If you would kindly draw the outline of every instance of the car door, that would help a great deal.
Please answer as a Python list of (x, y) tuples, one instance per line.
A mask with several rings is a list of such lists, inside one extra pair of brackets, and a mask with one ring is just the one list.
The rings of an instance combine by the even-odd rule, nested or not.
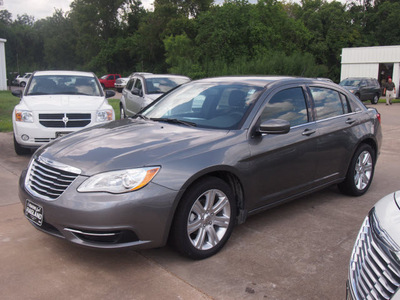
[(319, 184), (327, 184), (336, 180), (341, 177), (343, 177), (358, 139), (354, 131), (359, 122), (357, 113), (352, 112), (346, 95), (334, 89), (320, 86), (310, 86), (309, 90), (313, 99), (317, 130), (317, 153), (315, 157), (317, 164), (316, 179)]
[(136, 78), (132, 89), (129, 96), (129, 109), (132, 114), (136, 114), (137, 113), (141, 110), (143, 101), (144, 101), (143, 95), (143, 83), (141, 78)]
[(362, 79), (360, 83), (360, 99), (363, 101), (371, 99), (370, 94), (370, 88), (368, 87), (368, 83), (366, 79)]
[(277, 90), (266, 102), (260, 113), (258, 124), (265, 121), (273, 119), (282, 119), (288, 121), (291, 125), (289, 133), (283, 134), (267, 134), (256, 136), (251, 140), (250, 147), (251, 156), (249, 160), (252, 167), (252, 177), (257, 179), (250, 183), (251, 197), (255, 199), (255, 207), (250, 207), (249, 210), (265, 207), (274, 203), (285, 200), (308, 189), (312, 186), (315, 174), (316, 166), (315, 156), (317, 148), (316, 145), (316, 124), (310, 119), (308, 103), (303, 87), (294, 86)]
[(129, 116), (133, 115), (131, 104), (132, 102), (132, 91), (136, 78), (132, 77), (134, 78), (130, 78), (122, 92), (122, 97), (121, 99), (124, 104), (125, 108), (125, 112), (127, 116)]

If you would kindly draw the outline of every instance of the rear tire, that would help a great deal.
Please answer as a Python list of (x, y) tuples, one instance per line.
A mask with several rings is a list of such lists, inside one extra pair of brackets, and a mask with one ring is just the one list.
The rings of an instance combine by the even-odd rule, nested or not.
[(377, 104), (379, 101), (379, 95), (377, 94), (375, 94), (373, 99), (371, 101), (372, 104)]
[(362, 144), (357, 150), (354, 155), (352, 159), (347, 173), (346, 178), (343, 182), (338, 185), (341, 192), (348, 195), (355, 196), (360, 196), (366, 193), (370, 186), (373, 178), (376, 159), (375, 152), (371, 146), (367, 144)]
[(17, 155), (26, 155), (31, 153), (31, 150), (29, 148), (25, 148), (23, 147), (16, 141), (15, 136), (13, 136), (14, 142), (14, 148)]
[(21, 82), (20, 85), (20, 87), (25, 87), (26, 85), (26, 83), (25, 82)]
[(171, 239), (178, 251), (184, 255), (194, 259), (202, 259), (210, 257), (220, 251), (227, 241), (232, 233), (236, 217), (236, 205), (234, 195), (229, 185), (221, 179), (214, 177), (209, 177), (199, 181), (189, 188), (183, 197), (178, 207), (172, 228), (171, 235)]

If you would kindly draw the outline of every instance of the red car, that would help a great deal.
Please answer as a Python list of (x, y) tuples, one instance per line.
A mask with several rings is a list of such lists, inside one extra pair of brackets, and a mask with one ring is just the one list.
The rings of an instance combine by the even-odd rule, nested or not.
[(113, 88), (115, 87), (115, 83), (116, 79), (121, 78), (121, 75), (119, 74), (108, 74), (103, 76), (99, 79), (99, 80), (103, 88), (104, 89), (109, 88)]

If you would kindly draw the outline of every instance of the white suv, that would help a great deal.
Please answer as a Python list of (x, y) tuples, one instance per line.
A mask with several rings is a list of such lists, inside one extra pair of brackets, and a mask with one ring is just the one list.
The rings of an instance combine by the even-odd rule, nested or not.
[(121, 119), (134, 115), (159, 97), (177, 86), (190, 81), (190, 78), (185, 76), (165, 74), (139, 73), (134, 73), (129, 80), (122, 92), (122, 95), (120, 101), (120, 111)]
[(114, 120), (115, 116), (113, 108), (108, 102), (106, 98), (114, 96), (116, 92), (110, 91), (104, 92), (97, 78), (93, 73), (72, 71), (39, 71), (32, 74), (24, 91), (12, 91), (13, 95), (21, 98), (20, 103), (15, 106), (12, 117), (13, 121), (14, 142), (15, 152), (19, 155), (30, 153), (30, 148), (36, 148), (59, 137), (86, 127)]

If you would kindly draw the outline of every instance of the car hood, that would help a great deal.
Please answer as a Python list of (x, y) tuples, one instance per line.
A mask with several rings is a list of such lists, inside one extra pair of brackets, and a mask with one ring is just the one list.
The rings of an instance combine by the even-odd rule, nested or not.
[(50, 160), (80, 169), (83, 175), (92, 175), (100, 172), (138, 167), (160, 165), (171, 160), (177, 160), (196, 153), (203, 153), (213, 147), (217, 147), (216, 144), (228, 136), (229, 131), (223, 130), (210, 130), (170, 124), (148, 120), (125, 119), (97, 126), (71, 134), (53, 142), (39, 149), (35, 155), (41, 155)]
[(36, 111), (60, 111), (62, 112), (67, 110), (80, 112), (82, 111), (95, 110), (101, 107), (105, 101), (106, 101), (104, 97), (87, 96), (79, 95), (42, 95), (38, 96), (25, 96), (21, 104), (24, 104), (29, 110)]

